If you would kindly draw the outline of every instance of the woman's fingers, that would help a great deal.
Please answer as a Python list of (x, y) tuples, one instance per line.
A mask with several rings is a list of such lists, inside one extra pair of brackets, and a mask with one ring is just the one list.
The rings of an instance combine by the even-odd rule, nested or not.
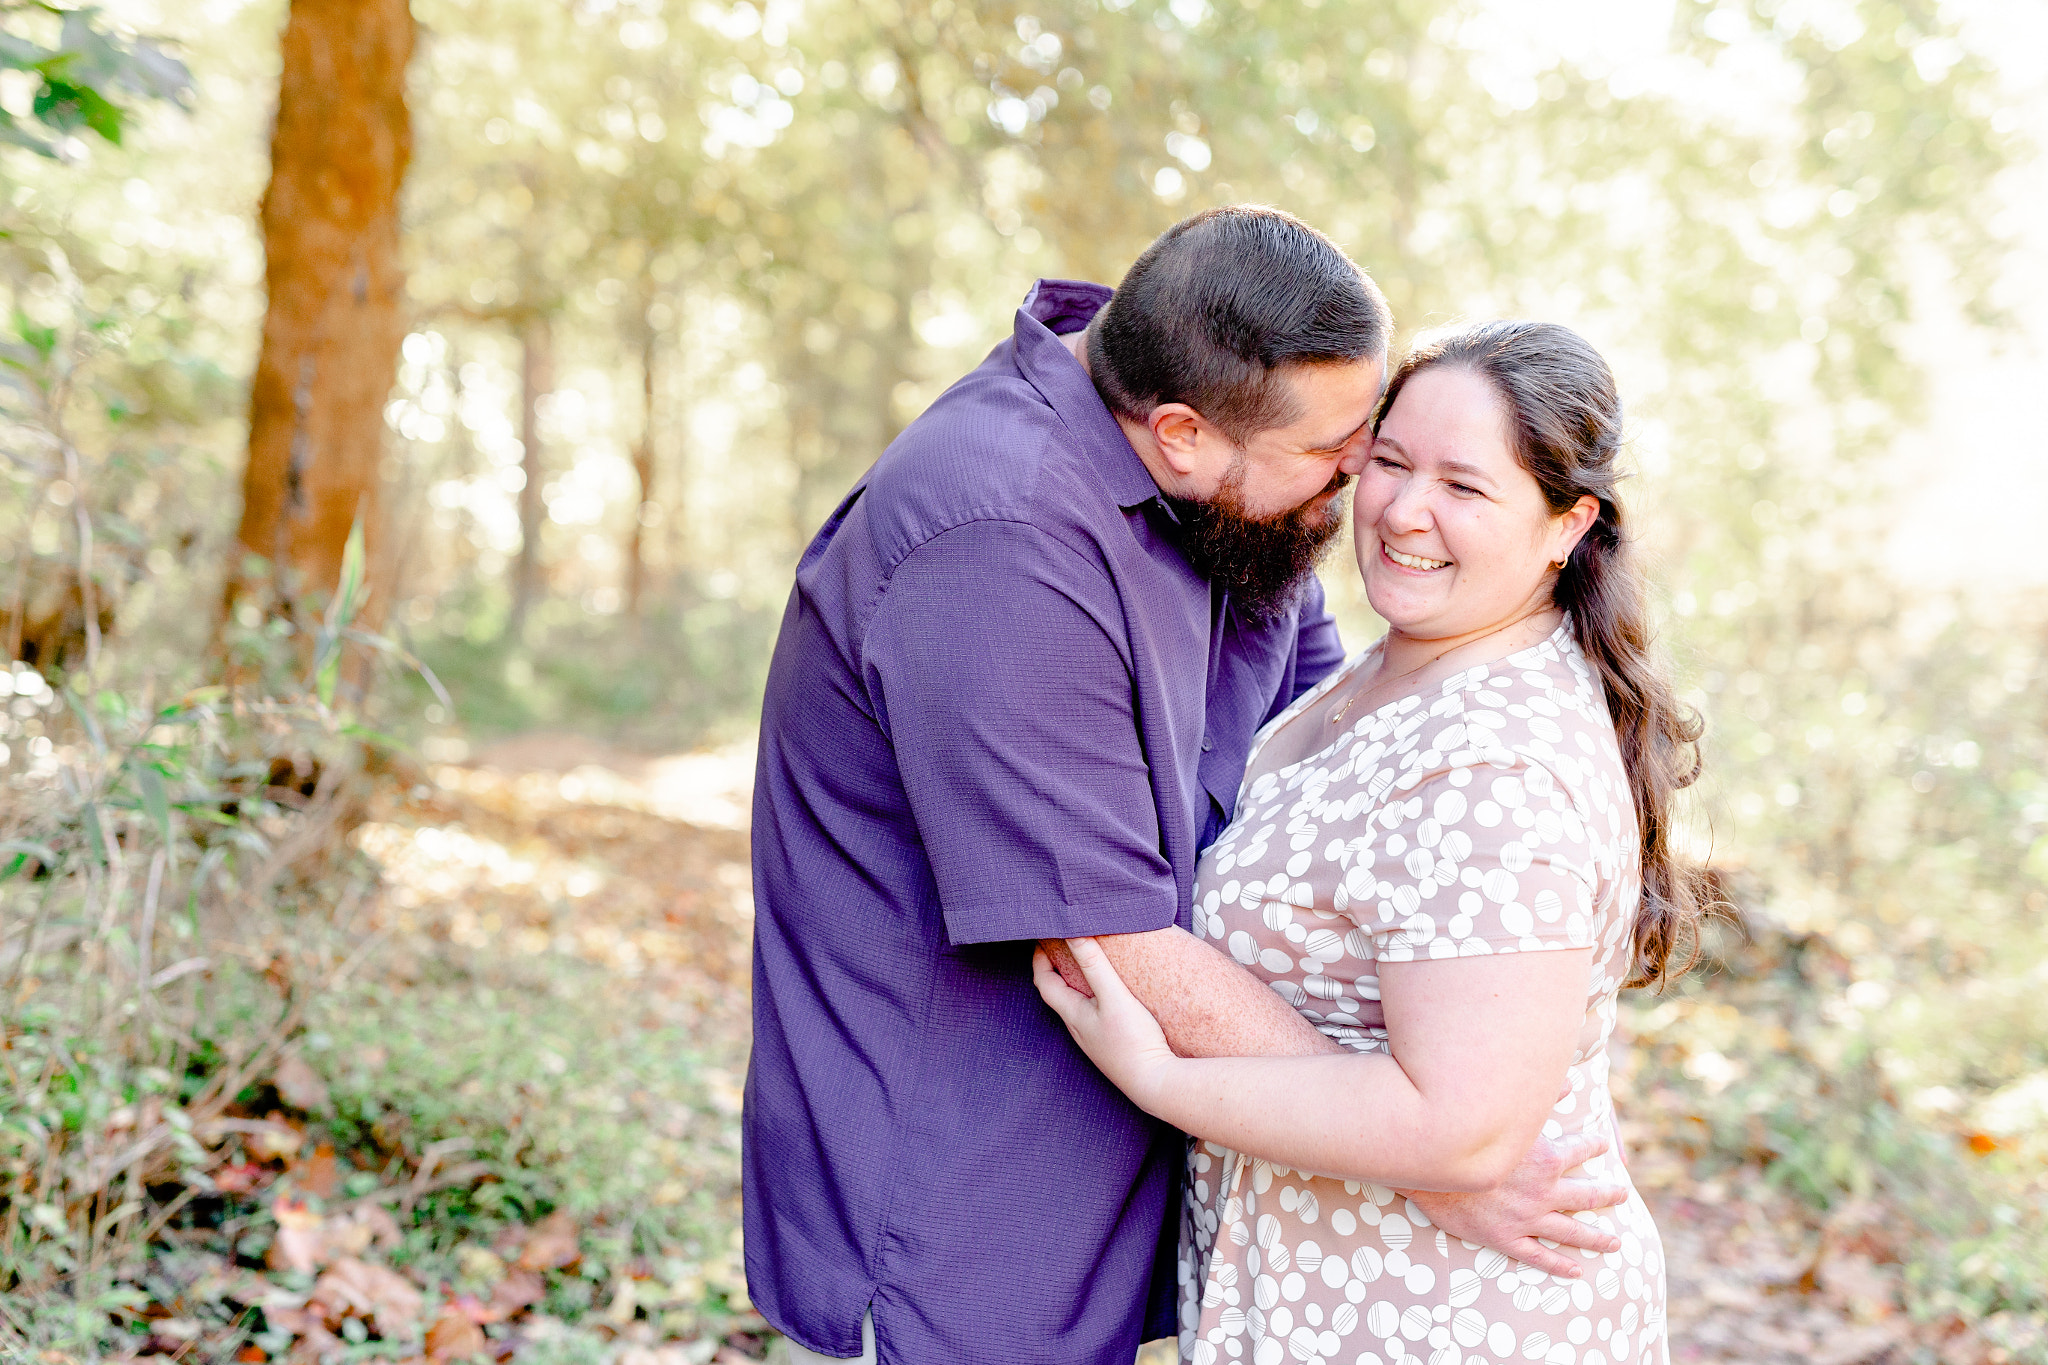
[(1034, 983), (1042, 999), (1064, 1020), (1068, 1020), (1069, 1013), (1084, 998), (1066, 983), (1044, 949), (1034, 949), (1032, 961)]
[(1091, 936), (1067, 940), (1093, 994), (1098, 1001), (1119, 1000), (1129, 993), (1121, 978), (1096, 939)]

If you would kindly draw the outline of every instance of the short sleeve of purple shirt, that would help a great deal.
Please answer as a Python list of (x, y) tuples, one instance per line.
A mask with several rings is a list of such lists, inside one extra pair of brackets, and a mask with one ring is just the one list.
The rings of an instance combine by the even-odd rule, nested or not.
[(1109, 296), (1100, 286), (1041, 280), (1017, 314), (1014, 334), (903, 432), (827, 521), (802, 557), (767, 681), (754, 805), (754, 1039), (743, 1122), (746, 1257), (751, 1298), (779, 1331), (825, 1355), (858, 1354), (862, 1312), (871, 1310), (883, 1365), (965, 1365), (994, 1360), (1127, 1365), (1141, 1340), (1172, 1333), (1174, 1196), (1185, 1139), (1134, 1109), (1081, 1055), (1030, 983), (1032, 940), (1186, 925), (1196, 857), (1228, 820), (1253, 732), (1342, 660), (1334, 627), (1313, 584), (1294, 615), (1250, 623), (1188, 565), (1156, 486), (1058, 334), (1080, 329)]
[(948, 937), (954, 944), (1138, 932), (1173, 924), (1178, 900), (1143, 751), (1130, 741), (1137, 728), (1131, 661), (1118, 598), (1100, 567), (1038, 528), (1015, 521), (975, 521), (929, 540), (899, 565), (868, 632), (863, 672), (895, 755), (932, 871)]

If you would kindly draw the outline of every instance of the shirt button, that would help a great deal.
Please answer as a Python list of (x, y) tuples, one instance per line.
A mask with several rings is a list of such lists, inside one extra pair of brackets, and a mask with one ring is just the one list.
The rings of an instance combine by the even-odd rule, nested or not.
[(1205, 735), (1201, 743), (1201, 747), (1204, 752), (1210, 752), (1213, 747), (1212, 740)]

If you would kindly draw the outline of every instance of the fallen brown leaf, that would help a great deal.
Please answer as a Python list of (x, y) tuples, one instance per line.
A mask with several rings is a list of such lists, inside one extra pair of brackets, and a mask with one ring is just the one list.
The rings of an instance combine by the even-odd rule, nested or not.
[(320, 1143), (309, 1157), (291, 1164), (290, 1169), (300, 1187), (324, 1200), (332, 1197), (339, 1185), (340, 1175), (334, 1149), (330, 1143)]
[(521, 1269), (530, 1270), (558, 1269), (573, 1264), (581, 1258), (576, 1223), (566, 1211), (558, 1210), (535, 1225), (515, 1264)]
[(444, 1311), (426, 1333), (427, 1356), (430, 1361), (441, 1362), (463, 1359), (481, 1353), (486, 1347), (486, 1339), (481, 1327), (459, 1312)]
[(289, 1051), (279, 1061), (272, 1075), (272, 1082), (282, 1099), (293, 1108), (306, 1113), (323, 1112), (328, 1106), (330, 1097), (326, 1083), (301, 1056)]
[(273, 1201), (271, 1211), (278, 1225), (278, 1231), (266, 1255), (266, 1263), (274, 1270), (311, 1274), (330, 1257), (323, 1231), (323, 1218), (304, 1202), (288, 1196), (281, 1196)]
[(352, 1314), (373, 1320), (381, 1336), (406, 1336), (416, 1327), (423, 1307), (423, 1294), (403, 1277), (385, 1267), (350, 1257), (338, 1258), (316, 1283), (308, 1305), (320, 1307), (331, 1320)]
[(269, 1178), (272, 1173), (257, 1163), (250, 1162), (221, 1167), (213, 1172), (211, 1177), (216, 1189), (222, 1193), (237, 1194), (249, 1193)]
[(500, 1321), (524, 1309), (545, 1299), (545, 1288), (541, 1275), (532, 1270), (512, 1269), (492, 1290), (490, 1307)]

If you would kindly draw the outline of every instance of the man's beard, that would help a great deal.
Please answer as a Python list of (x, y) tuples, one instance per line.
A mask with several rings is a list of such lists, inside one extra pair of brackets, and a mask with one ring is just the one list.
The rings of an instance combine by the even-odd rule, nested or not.
[[(1320, 493), (1308, 503), (1270, 517), (1255, 517), (1246, 510), (1243, 498), (1244, 465), (1241, 459), (1227, 472), (1215, 495), (1204, 501), (1165, 497), (1180, 519), (1180, 546), (1196, 572), (1230, 592), (1234, 610), (1257, 623), (1275, 620), (1293, 609), (1308, 578), (1343, 524), (1342, 497), (1323, 501)], [(1343, 489), (1351, 479), (1340, 470), (1322, 492)]]

